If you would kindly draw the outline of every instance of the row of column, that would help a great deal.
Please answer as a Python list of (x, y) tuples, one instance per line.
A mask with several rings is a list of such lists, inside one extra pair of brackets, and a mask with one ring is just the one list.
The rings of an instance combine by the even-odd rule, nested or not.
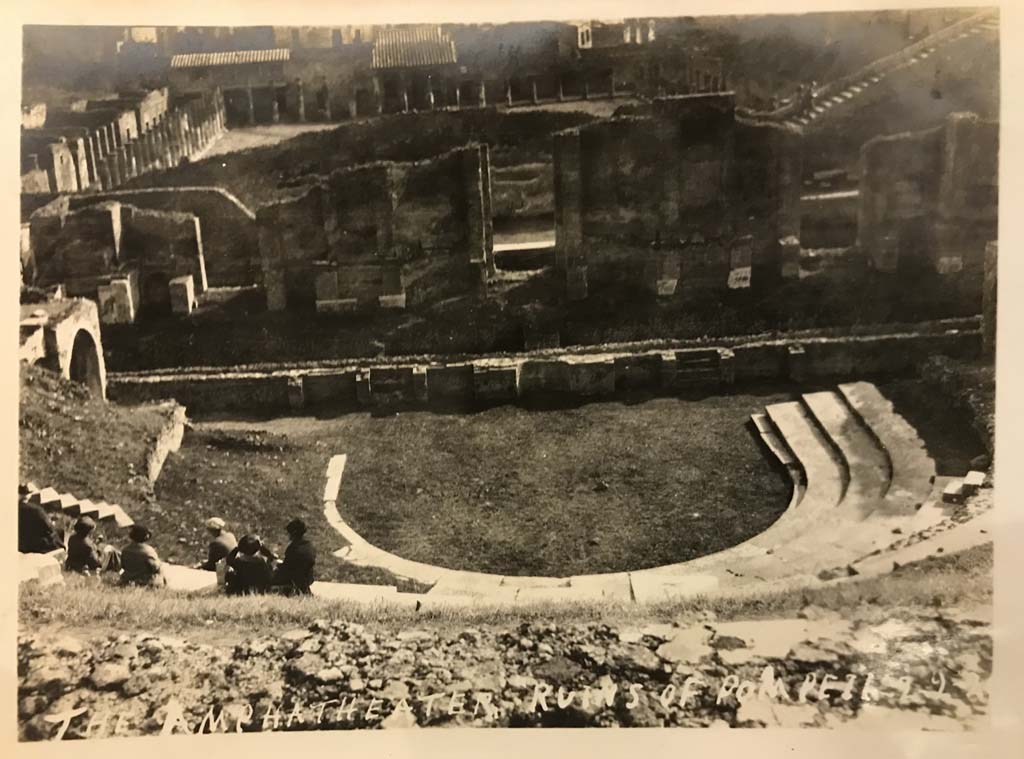
[(124, 140), (116, 124), (105, 125), (92, 132), (86, 140), (86, 154), (90, 183), (101, 190), (110, 190), (141, 174), (177, 166), (184, 157), (193, 157), (226, 130), (223, 100), (219, 90), (163, 115), (136, 139)]
[[(513, 82), (523, 80), (505, 80), (501, 101), (510, 107), (516, 103), (562, 102), (569, 100), (587, 100), (593, 97), (616, 97), (615, 76), (609, 73), (600, 90), (592, 91), (590, 77), (582, 80), (582, 93), (566, 94), (563, 77), (558, 77), (556, 94), (552, 97), (541, 97), (538, 90), (539, 77), (528, 77), (529, 94), (527, 98), (514, 97)], [(488, 89), (485, 81), (463, 82), (453, 87), (450, 81), (444, 80), (440, 89), (435, 90), (431, 76), (426, 76), (426, 111), (441, 108), (486, 107), (488, 103)], [(373, 109), (377, 115), (385, 112), (384, 89), (379, 78), (373, 77)], [(398, 98), (401, 112), (418, 111), (420, 104), (410, 99), (410, 87), (404, 82)], [(359, 112), (357, 99), (353, 93), (349, 101), (350, 116), (367, 115)], [(472, 84), (472, 95), (464, 103), (463, 92), (467, 84)], [(453, 97), (447, 93), (455, 93)]]

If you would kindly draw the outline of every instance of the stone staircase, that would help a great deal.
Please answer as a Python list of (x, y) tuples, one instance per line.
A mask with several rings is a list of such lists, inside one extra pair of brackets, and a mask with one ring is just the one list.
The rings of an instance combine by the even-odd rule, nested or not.
[(41, 488), (34, 483), (30, 482), (19, 487), (20, 495), (26, 498), (32, 503), (42, 506), (46, 511), (53, 512), (59, 511), (70, 518), (88, 516), (101, 524), (109, 524), (121, 529), (129, 527), (135, 523), (121, 506), (103, 501), (95, 502), (88, 499), (80, 499), (69, 493), (61, 493), (51, 487)]
[(959, 48), (964, 48), (964, 56), (970, 59), (971, 53), (966, 46), (973, 40), (997, 40), (999, 32), (998, 12), (985, 10), (938, 31), (895, 53), (873, 62), (854, 73), (820, 87), (809, 103), (799, 103), (771, 112), (750, 112), (748, 117), (760, 120), (776, 121), (788, 126), (806, 130), (820, 126), (831, 114), (845, 110), (850, 106), (856, 107), (871, 97), (884, 80), (901, 71), (909, 69), (940, 53), (957, 53)]

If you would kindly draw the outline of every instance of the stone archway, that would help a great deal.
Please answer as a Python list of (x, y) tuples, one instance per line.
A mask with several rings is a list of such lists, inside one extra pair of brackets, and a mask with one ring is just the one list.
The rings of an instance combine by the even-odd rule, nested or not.
[(103, 398), (103, 384), (98, 347), (91, 333), (85, 329), (81, 329), (75, 334), (69, 365), (69, 376), (71, 380), (84, 384), (94, 396)]

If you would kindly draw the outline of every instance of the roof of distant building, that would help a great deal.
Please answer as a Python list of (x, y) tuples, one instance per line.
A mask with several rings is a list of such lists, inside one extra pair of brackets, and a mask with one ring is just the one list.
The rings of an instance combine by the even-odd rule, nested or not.
[(171, 68), (189, 68), (264, 63), (290, 60), (290, 48), (275, 48), (277, 49), (231, 51), (183, 54), (174, 55), (171, 60)]
[(453, 64), (457, 61), (455, 43), (439, 26), (428, 27), (396, 28), (381, 30), (373, 46), (372, 59), (373, 68), (382, 69)]

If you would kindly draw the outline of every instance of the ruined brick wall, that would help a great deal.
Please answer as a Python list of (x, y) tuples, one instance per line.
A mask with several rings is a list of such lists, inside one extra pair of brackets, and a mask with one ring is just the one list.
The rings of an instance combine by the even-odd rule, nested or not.
[(122, 248), (121, 205), (113, 202), (66, 214), (59, 208), (33, 216), (31, 227), (40, 283), (45, 286), (64, 283), (69, 294), (95, 296), (95, 278), (112, 270), (117, 263)]
[(996, 237), (998, 209), (998, 122), (983, 121), (971, 114), (952, 114), (943, 126), (931, 130), (875, 138), (864, 145), (861, 152), (861, 174), (858, 245), (879, 272), (925, 270), (951, 274), (964, 270), (981, 274), (985, 244)]
[(147, 210), (127, 205), (121, 205), (122, 244), (121, 266), (138, 269), (141, 279), (152, 273), (157, 273), (169, 279), (191, 274), (196, 294), (202, 294), (207, 288), (202, 237), (199, 221), (193, 214)]
[(770, 272), (776, 265), (778, 239), (799, 232), (799, 191), (800, 159), (797, 136), (781, 128), (736, 122), (731, 95), (710, 95), (656, 100), (650, 116), (606, 120), (555, 135), (556, 262), (568, 271), (585, 269), (587, 281), (626, 282), (663, 295), (737, 285), (730, 275), (736, 261), (749, 283), (751, 266)]
[(351, 301), (352, 308), (375, 302), (382, 296), (402, 296), (416, 282), (414, 299), (422, 302), (449, 288), (444, 283), (474, 288), (480, 283), (478, 273), (487, 266), (493, 237), (485, 218), (489, 204), (489, 173), (487, 147), (474, 145), (416, 163), (379, 163), (333, 172), (285, 201), (264, 206), (257, 213), (260, 253), (269, 308), (277, 309), (307, 301)]
[(198, 217), (201, 229), (204, 258), (209, 285), (215, 287), (251, 285), (260, 282), (261, 274), (255, 214), (227, 192), (217, 187), (171, 187), (134, 190), (123, 190), (87, 195), (77, 195), (70, 199), (70, 207), (74, 210), (108, 200), (115, 200), (143, 209), (186, 213)]

